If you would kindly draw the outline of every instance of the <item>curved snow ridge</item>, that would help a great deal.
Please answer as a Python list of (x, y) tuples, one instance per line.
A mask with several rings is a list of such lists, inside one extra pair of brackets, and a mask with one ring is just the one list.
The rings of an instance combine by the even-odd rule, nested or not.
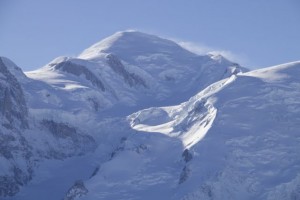
[(179, 106), (160, 108), (152, 108), (137, 112), (128, 117), (132, 128), (139, 131), (155, 133), (160, 133), (166, 135), (170, 137), (175, 137), (181, 140), (183, 145), (186, 150), (190, 148), (204, 138), (206, 134), (211, 127), (214, 121), (217, 114), (217, 109), (213, 105), (213, 99), (209, 99), (205, 101), (201, 99), (192, 106), (186, 114), (185, 110)]
[(271, 82), (269, 83), (276, 82), (280, 82), (286, 79), (291, 78), (296, 80), (300, 80), (299, 76), (300, 72), (300, 61), (294, 61), (296, 62), (292, 62), (284, 64), (274, 66), (266, 68), (255, 70), (242, 74), (240, 75), (256, 77), (261, 79), (265, 81), (266, 82)]
[(174, 121), (175, 121), (170, 115), (173, 111), (174, 110), (179, 107), (173, 106), (175, 107), (165, 107), (151, 108), (140, 111), (128, 116), (127, 120), (128, 119), (132, 128), (139, 131), (150, 132), (156, 132), (161, 133), (166, 135), (170, 135), (172, 133), (173, 129)]
[(63, 90), (67, 90), (71, 91), (77, 89), (88, 88), (77, 81), (69, 80), (71, 79), (67, 77), (66, 74), (59, 71), (54, 70), (50, 68), (42, 68), (34, 71), (26, 72), (25, 73), (29, 78), (34, 80), (43, 82), (53, 87), (54, 88), (58, 88)]
[[(26, 72), (26, 75), (31, 79), (43, 82), (49, 85), (53, 88), (71, 92), (76, 91), (80, 92), (84, 90), (95, 91), (98, 93), (110, 92), (111, 88), (102, 75), (103, 74), (108, 70), (104, 63), (100, 61), (96, 63), (91, 61), (74, 58), (66, 57), (58, 57), (51, 62), (45, 66), (39, 69), (32, 71)], [(102, 74), (98, 71), (104, 72)]]
[(189, 149), (203, 139), (211, 127), (217, 115), (217, 109), (214, 103), (218, 100), (213, 96), (215, 94), (231, 83), (236, 80), (236, 76), (234, 75), (231, 77), (218, 82), (208, 87), (193, 97), (188, 101), (177, 106), (163, 107), (155, 107), (143, 110), (128, 116), (128, 119), (132, 128), (139, 131), (165, 134), (170, 137), (178, 137), (182, 142), (184, 148)]

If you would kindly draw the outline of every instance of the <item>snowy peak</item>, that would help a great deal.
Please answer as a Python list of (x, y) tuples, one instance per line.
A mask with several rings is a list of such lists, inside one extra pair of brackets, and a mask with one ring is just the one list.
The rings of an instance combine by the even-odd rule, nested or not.
[(93, 45), (87, 49), (82, 52), (79, 56), (79, 58), (87, 59), (91, 59), (96, 58), (103, 53), (113, 53), (119, 56), (123, 59), (129, 57), (142, 55), (162, 53), (165, 54), (183, 54), (191, 56), (195, 56), (193, 53), (189, 52), (181, 47), (173, 41), (161, 38), (157, 36), (144, 33), (136, 31), (125, 31), (121, 32), (118, 32), (107, 38)]
[(118, 32), (85, 50), (78, 58), (60, 57), (54, 60), (42, 68), (25, 74), (32, 79), (45, 83), (53, 88), (71, 92), (79, 92), (75, 97), (81, 96), (80, 100), (85, 99), (82, 94), (82, 90), (85, 90), (89, 95), (98, 93), (97, 101), (93, 100), (97, 105), (102, 104), (101, 108), (105, 109), (117, 103), (125, 104), (125, 106), (134, 106), (141, 105), (145, 108), (151, 106), (155, 101), (157, 105), (165, 105), (179, 103), (186, 100), (200, 90), (215, 82), (246, 70), (235, 63), (233, 63), (221, 56), (215, 56), (209, 55), (201, 56), (190, 52), (172, 41), (148, 34), (135, 31)]

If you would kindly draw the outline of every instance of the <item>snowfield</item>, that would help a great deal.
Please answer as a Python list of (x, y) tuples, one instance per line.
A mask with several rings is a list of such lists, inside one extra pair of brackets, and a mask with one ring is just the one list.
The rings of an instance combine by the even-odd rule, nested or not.
[(35, 199), (54, 200), (91, 200), (102, 199), (135, 200), (160, 199), (169, 200), (278, 199), (300, 199), (300, 61), (251, 71), (246, 69), (219, 56), (193, 54), (171, 41), (136, 31), (126, 31), (117, 33), (91, 46), (76, 58), (60, 57), (39, 69), (25, 73), (6, 58), (0, 58), (0, 116), (1, 120), (0, 133), (0, 199), (9, 200), (31, 200)]

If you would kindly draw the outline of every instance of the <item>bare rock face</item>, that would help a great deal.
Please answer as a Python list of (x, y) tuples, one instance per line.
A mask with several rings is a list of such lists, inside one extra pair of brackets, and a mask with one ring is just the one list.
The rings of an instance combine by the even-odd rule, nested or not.
[(125, 68), (121, 61), (114, 55), (112, 54), (108, 54), (106, 57), (108, 65), (111, 67), (114, 72), (123, 77), (124, 81), (131, 87), (138, 85), (140, 85), (146, 88), (147, 88), (147, 86), (145, 82), (142, 78), (137, 75), (133, 73), (129, 73)]
[(4, 197), (8, 196), (12, 196), (19, 192), (21, 186), (25, 185), (27, 183), (31, 180), (32, 176), (32, 170), (29, 166), (27, 171), (24, 171), (16, 166), (13, 166), (11, 170), (12, 171), (12, 175), (10, 175), (0, 176), (0, 196), (4, 196)]
[(189, 163), (193, 158), (193, 154), (187, 149), (185, 149), (182, 154), (182, 158), (185, 163), (184, 167), (181, 172), (179, 180), (179, 184), (181, 184), (187, 180), (190, 174), (190, 170), (191, 171), (188, 165), (188, 161)]
[(49, 152), (45, 152), (45, 157), (50, 158), (61, 159), (72, 156), (77, 155), (82, 155), (86, 152), (93, 151), (96, 147), (96, 143), (94, 139), (90, 136), (84, 134), (77, 130), (76, 128), (64, 123), (58, 122), (56, 122), (52, 120), (44, 120), (40, 123), (46, 128), (46, 132), (49, 132), (58, 142), (63, 140), (64, 141), (68, 141), (70, 145), (66, 146), (64, 144), (60, 145), (55, 148), (51, 149), (49, 149)]
[(102, 91), (104, 92), (106, 90), (103, 83), (98, 79), (96, 75), (95, 75), (89, 70), (84, 66), (72, 63), (73, 62), (68, 61), (64, 61), (64, 62), (59, 63), (55, 68), (63, 71), (74, 75), (77, 76), (84, 75), (86, 79), (90, 81), (91, 83)]
[(88, 192), (88, 190), (85, 186), (83, 181), (81, 180), (79, 180), (75, 182), (73, 186), (69, 189), (64, 199), (65, 200), (74, 200), (81, 197), (86, 195)]
[[(12, 196), (18, 192), (20, 187), (28, 182), (32, 177), (32, 172), (31, 153), (30, 146), (21, 134), (21, 132), (29, 127), (28, 122), (28, 112), (22, 88), (15, 76), (9, 71), (8, 66), (6, 66), (2, 58), (0, 56), (0, 117), (1, 121), (0, 130), (0, 154), (1, 164), (5, 169), (5, 173), (0, 173), (0, 196)], [(20, 168), (15, 160), (21, 157), (21, 158), (24, 165)]]
[(23, 91), (20, 84), (16, 78), (7, 68), (0, 57), (0, 103), (1, 101), (0, 108), (0, 113), (2, 120), (1, 119), (2, 126), (12, 129), (14, 124), (16, 124), (22, 128), (27, 128), (28, 124), (27, 117), (28, 113)]

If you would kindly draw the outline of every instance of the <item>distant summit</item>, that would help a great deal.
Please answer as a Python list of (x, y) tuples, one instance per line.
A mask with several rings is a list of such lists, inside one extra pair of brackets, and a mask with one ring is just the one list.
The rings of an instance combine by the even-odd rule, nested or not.
[(112, 53), (117, 55), (123, 59), (127, 58), (128, 59), (133, 59), (133, 57), (152, 54), (157, 54), (162, 53), (171, 55), (190, 56), (192, 57), (197, 55), (188, 51), (180, 46), (176, 43), (170, 40), (161, 38), (157, 36), (137, 31), (121, 31), (123, 32), (118, 32), (104, 39), (88, 48), (81, 53), (78, 58), (85, 59), (91, 59), (96, 58), (103, 53)]

